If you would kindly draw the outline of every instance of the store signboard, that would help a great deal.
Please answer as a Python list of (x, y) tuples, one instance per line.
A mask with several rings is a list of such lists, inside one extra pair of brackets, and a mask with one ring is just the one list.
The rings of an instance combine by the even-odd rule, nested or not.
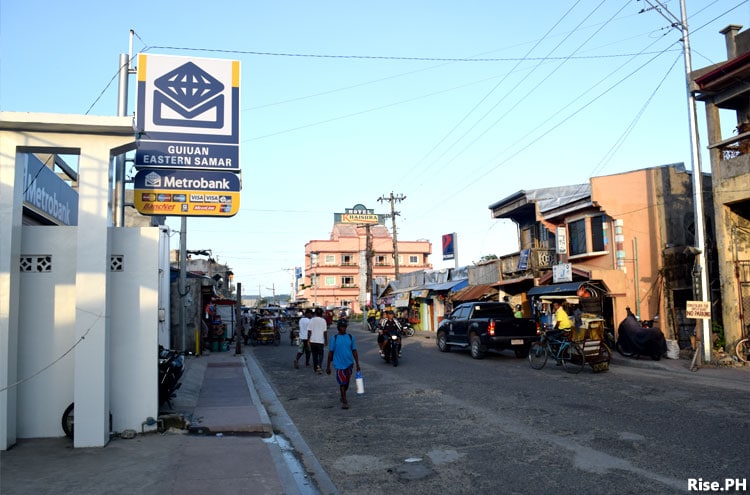
[(451, 260), (455, 259), (456, 243), (456, 233), (450, 233), (442, 235), (442, 248), (443, 260)]
[(561, 255), (567, 254), (567, 231), (565, 226), (558, 226), (556, 229), (556, 241), (557, 239), (556, 248), (556, 254)]
[(557, 265), (553, 265), (553, 283), (572, 282), (572, 265), (569, 263), (562, 263)]

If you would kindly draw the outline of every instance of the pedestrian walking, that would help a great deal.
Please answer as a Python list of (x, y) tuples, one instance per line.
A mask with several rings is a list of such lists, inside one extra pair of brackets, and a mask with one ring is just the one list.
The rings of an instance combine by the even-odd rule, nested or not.
[(299, 369), (299, 360), (304, 353), (305, 356), (305, 366), (310, 367), (310, 361), (311, 351), (309, 341), (308, 328), (313, 314), (311, 309), (307, 308), (304, 313), (304, 316), (299, 319), (299, 342), (296, 356), (293, 363), (295, 369)]
[(315, 309), (313, 317), (308, 325), (308, 338), (313, 360), (314, 372), (318, 374), (322, 374), (322, 367), (325, 348), (327, 344), (327, 325), (326, 321), (323, 317), (323, 309), (319, 307)]
[(355, 365), (358, 372), (361, 371), (354, 336), (346, 333), (348, 322), (344, 319), (340, 319), (337, 323), (337, 329), (338, 333), (334, 335), (330, 342), (327, 361), (326, 374), (330, 375), (332, 362), (336, 372), (336, 376), (340, 391), (340, 400), (342, 404), (342, 409), (348, 409), (349, 407), (346, 394), (348, 389), (353, 369)]

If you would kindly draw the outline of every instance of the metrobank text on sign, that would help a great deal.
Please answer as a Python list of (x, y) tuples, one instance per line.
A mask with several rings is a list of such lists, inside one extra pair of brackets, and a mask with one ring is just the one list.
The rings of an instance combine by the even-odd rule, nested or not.
[(136, 168), (171, 168), (225, 171), (239, 171), (239, 88), (240, 68), (239, 61), (219, 59), (199, 59), (184, 57), (140, 54), (138, 58), (136, 127), (137, 145), (135, 164)]
[(134, 180), (134, 203), (138, 212), (147, 215), (198, 216), (231, 217), (239, 211), (241, 186), (239, 176), (230, 172), (220, 172), (185, 170), (156, 170), (144, 169), (137, 173)]

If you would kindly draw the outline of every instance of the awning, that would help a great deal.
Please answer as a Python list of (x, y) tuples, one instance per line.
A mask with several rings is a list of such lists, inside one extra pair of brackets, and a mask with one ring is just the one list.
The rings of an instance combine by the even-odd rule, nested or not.
[(407, 287), (395, 289), (390, 292), (390, 294), (394, 294), (393, 295), (406, 293), (407, 295), (413, 290), (417, 290), (421, 289), (421, 286), (409, 286), (411, 287)]
[(497, 288), (490, 284), (485, 284), (481, 285), (470, 285), (456, 292), (450, 296), (450, 299), (454, 301), (478, 301), (487, 300), (497, 296), (498, 292)]

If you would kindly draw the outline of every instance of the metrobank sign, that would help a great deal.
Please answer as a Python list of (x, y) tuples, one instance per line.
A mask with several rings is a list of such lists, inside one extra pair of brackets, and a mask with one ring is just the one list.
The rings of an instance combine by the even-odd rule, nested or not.
[(239, 61), (216, 59), (195, 59), (182, 57), (140, 54), (138, 58), (136, 128), (138, 143), (135, 162), (135, 167), (208, 169), (212, 170), (239, 171), (239, 89), (240, 66)]
[(139, 54), (138, 58), (136, 128), (137, 145), (135, 166), (139, 171), (134, 182), (135, 206), (140, 213), (147, 215), (203, 216), (233, 216), (239, 209), (240, 173), (239, 152), (239, 91), (240, 61), (217, 59), (199, 59), (184, 57)]
[(212, 216), (229, 217), (235, 215), (239, 209), (240, 178), (235, 174), (216, 172), (206, 172), (187, 170), (141, 170), (136, 175), (134, 182), (134, 203), (139, 212), (150, 215), (199, 216)]

